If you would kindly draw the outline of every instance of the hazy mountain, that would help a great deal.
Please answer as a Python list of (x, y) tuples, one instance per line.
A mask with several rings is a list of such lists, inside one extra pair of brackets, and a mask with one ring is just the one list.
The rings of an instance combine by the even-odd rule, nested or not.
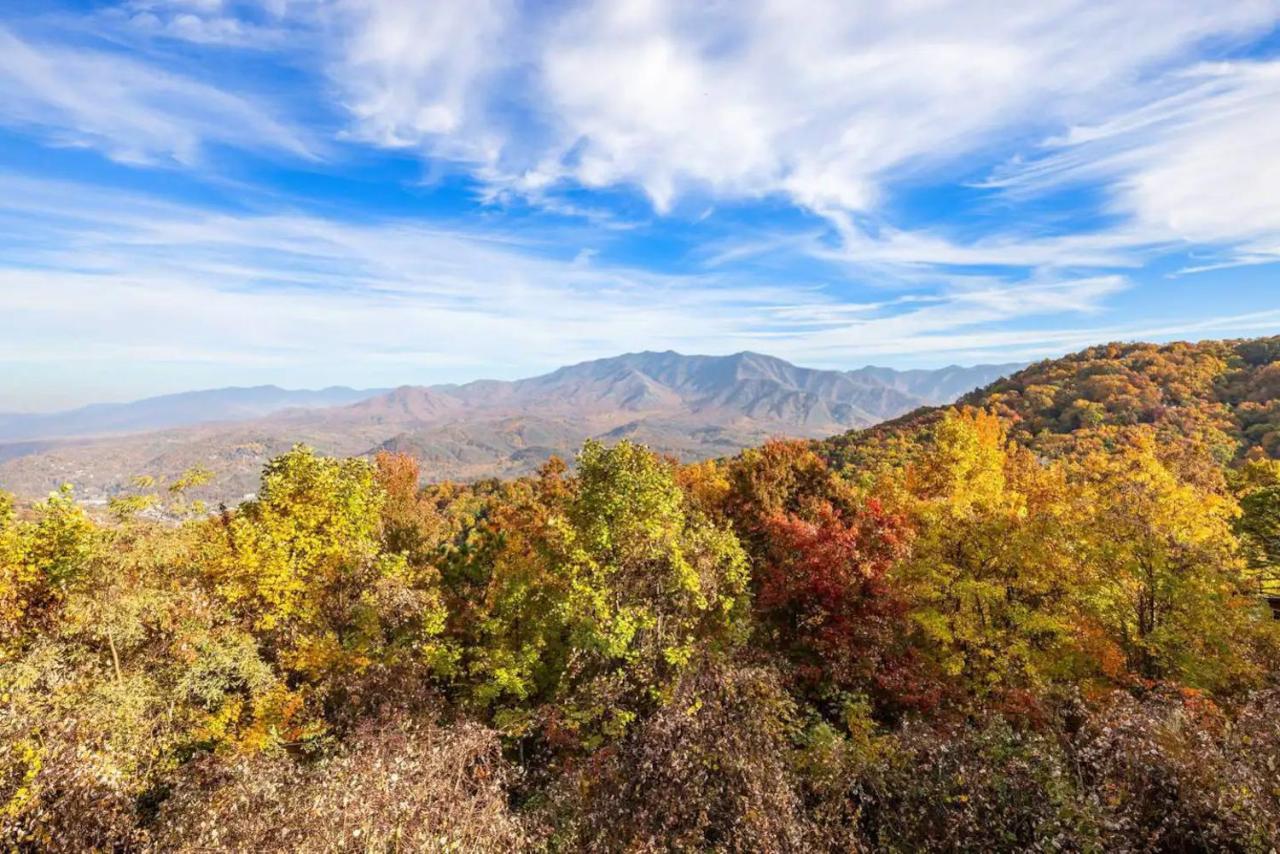
[(965, 367), (953, 365), (938, 369), (920, 369), (900, 371), (888, 368), (870, 366), (849, 373), (877, 381), (889, 387), (923, 399), (934, 405), (947, 404), (974, 390), (982, 388), (1025, 367), (1021, 362)]
[(380, 394), (386, 389), (355, 389), (336, 386), (318, 390), (289, 390), (270, 385), (251, 387), (234, 387), (186, 392), (149, 398), (129, 403), (103, 403), (55, 413), (33, 414), (0, 413), (0, 441), (43, 440), (151, 431), (215, 421), (243, 420), (265, 416), (293, 407), (311, 408), (344, 405)]
[(509, 383), (482, 381), (460, 386), (435, 386), (430, 390), (451, 396), (473, 407), (510, 404), (566, 407), (577, 412), (583, 408), (637, 411), (661, 407), (680, 401), (700, 411), (725, 406), (740, 408), (746, 414), (758, 413), (792, 420), (797, 405), (806, 418), (818, 402), (837, 411), (832, 420), (882, 420), (888, 412), (901, 412), (916, 406), (947, 402), (1022, 367), (1014, 364), (904, 371), (870, 367), (848, 372), (802, 368), (774, 357), (748, 352), (727, 356), (688, 356), (669, 351), (635, 353), (572, 365), (541, 376)]
[[(1011, 364), (901, 372), (883, 368), (840, 371), (803, 368), (756, 352), (722, 356), (687, 356), (672, 352), (643, 352), (576, 364), (539, 376), (510, 382), (485, 380), (460, 385), (408, 386), (381, 392), (333, 389), (316, 392), (287, 392), (273, 387), (196, 392), (113, 407), (86, 409), (49, 417), (50, 434), (22, 432), (23, 442), (0, 445), (0, 487), (26, 495), (40, 494), (70, 480), (87, 499), (101, 499), (121, 491), (138, 473), (169, 479), (198, 463), (217, 473), (205, 498), (234, 501), (255, 490), (262, 462), (299, 441), (330, 454), (361, 455), (386, 450), (409, 452), (423, 461), (426, 475), (439, 479), (522, 474), (531, 471), (551, 455), (571, 456), (586, 438), (633, 439), (686, 460), (725, 455), (775, 436), (819, 438), (893, 418), (925, 405), (945, 403), (1016, 369)], [(112, 438), (60, 440), (56, 438), (126, 430), (163, 419), (182, 428)], [(347, 405), (324, 406), (325, 394)]]

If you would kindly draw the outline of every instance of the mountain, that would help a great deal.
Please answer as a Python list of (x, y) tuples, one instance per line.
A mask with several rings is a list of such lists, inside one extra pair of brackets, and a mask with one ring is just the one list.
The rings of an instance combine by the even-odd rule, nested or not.
[(886, 386), (926, 400), (933, 404), (944, 404), (955, 400), (961, 396), (983, 387), (1024, 367), (1022, 363), (1003, 364), (968, 367), (953, 365), (938, 369), (927, 370), (923, 369), (900, 371), (888, 368), (870, 366), (851, 373), (874, 380)]
[(382, 389), (361, 390), (335, 386), (319, 390), (289, 390), (270, 385), (251, 387), (235, 387), (187, 392), (153, 397), (129, 403), (96, 404), (66, 411), (43, 414), (0, 413), (0, 442), (28, 441), (152, 431), (207, 422), (241, 420), (265, 416), (292, 407), (310, 408), (343, 405), (371, 397), (386, 391)]
[[(1167, 344), (1115, 343), (1093, 347), (1071, 355), (1033, 364), (959, 397), (959, 404), (996, 411), (1010, 424), (1011, 438), (1043, 454), (1051, 454), (1079, 439), (1090, 428), (1151, 424), (1163, 441), (1175, 446), (1194, 437), (1216, 447), (1228, 459), (1280, 458), (1280, 337)], [(917, 410), (869, 429), (839, 434), (818, 442), (823, 453), (841, 469), (864, 468), (885, 459), (900, 462), (904, 448), (922, 448), (943, 410), (935, 407)]]
[[(726, 356), (690, 356), (668, 351), (635, 353), (571, 365), (543, 375), (515, 381), (482, 380), (459, 385), (407, 386), (380, 392), (334, 389), (317, 392), (232, 389), (156, 398), (103, 411), (93, 407), (49, 418), (49, 433), (33, 433), (30, 426), (2, 434), (24, 440), (0, 445), (0, 486), (22, 495), (38, 495), (69, 481), (88, 500), (102, 500), (120, 492), (140, 473), (170, 480), (191, 466), (202, 465), (216, 474), (203, 496), (212, 500), (237, 500), (255, 491), (262, 462), (301, 441), (330, 454), (367, 455), (386, 449), (416, 455), (432, 479), (460, 479), (525, 474), (554, 454), (570, 458), (586, 438), (632, 439), (682, 459), (724, 456), (776, 436), (818, 438), (877, 423), (924, 406), (945, 403), (1016, 368), (1010, 364), (900, 372), (882, 368), (841, 371), (803, 368), (773, 357), (747, 352)], [(88, 433), (120, 432), (147, 423), (177, 428), (89, 440)], [(347, 405), (325, 406), (325, 394)]]

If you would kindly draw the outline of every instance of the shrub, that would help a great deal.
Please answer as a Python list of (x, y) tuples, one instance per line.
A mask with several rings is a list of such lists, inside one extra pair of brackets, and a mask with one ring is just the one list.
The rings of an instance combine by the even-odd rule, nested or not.
[(558, 783), (549, 808), (551, 822), (560, 829), (556, 840), (570, 850), (611, 851), (715, 850), (726, 851), (806, 851), (811, 836), (787, 761), (795, 710), (771, 670), (704, 666), (681, 682), (672, 702), (618, 744), (598, 751)]
[(1117, 692), (1086, 723), (1076, 738), (1075, 758), (1091, 798), (1109, 812), (1107, 844), (1110, 848), (1159, 851), (1269, 851), (1280, 841), (1280, 729), (1274, 714), (1280, 703), (1280, 690), (1256, 694), (1233, 721), (1213, 703), (1193, 692), (1162, 687), (1140, 698)]
[(125, 849), (144, 839), (137, 825), (136, 792), (101, 753), (84, 750), (72, 725), (45, 735), (43, 741), (17, 736), (11, 726), (0, 727), (0, 849), (70, 852)]
[(983, 722), (941, 729), (916, 724), (905, 726), (881, 761), (869, 769), (868, 801), (863, 811), (863, 830), (875, 849), (898, 851), (1024, 851), (1097, 850), (1099, 822), (1079, 795), (1065, 753), (1053, 738), (1015, 729), (998, 718)]
[(533, 842), (529, 829), (507, 808), (507, 788), (515, 771), (502, 759), (499, 739), (494, 732), (472, 723), (443, 728), (403, 718), (363, 726), (335, 755), (307, 762), (285, 755), (248, 757), (232, 763), (199, 762), (186, 769), (159, 812), (154, 831), (154, 847), (166, 851), (457, 851), (480, 852), (521, 850)]

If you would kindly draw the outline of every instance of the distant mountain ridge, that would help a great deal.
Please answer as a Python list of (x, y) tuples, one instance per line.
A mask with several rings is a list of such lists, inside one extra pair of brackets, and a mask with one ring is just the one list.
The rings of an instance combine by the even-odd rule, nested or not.
[(384, 393), (385, 389), (355, 389), (337, 386), (316, 390), (289, 390), (271, 384), (251, 387), (232, 387), (184, 392), (153, 397), (126, 403), (100, 403), (54, 413), (0, 413), (0, 441), (28, 440), (33, 441), (159, 430), (214, 421), (241, 420), (265, 416), (293, 407), (315, 408), (343, 405)]
[[(476, 404), (505, 386), (510, 399), (524, 401), (545, 400), (548, 393), (560, 394), (569, 387), (583, 391), (608, 389), (607, 400), (629, 409), (642, 409), (646, 403), (660, 403), (668, 392), (686, 402), (702, 407), (723, 403), (753, 389), (765, 394), (775, 391), (807, 394), (838, 405), (870, 404), (863, 413), (878, 420), (884, 416), (883, 409), (915, 406), (951, 400), (1021, 368), (1022, 364), (981, 365), (968, 368), (953, 366), (934, 371), (926, 370), (901, 371), (871, 367), (848, 371), (803, 368), (775, 357), (746, 351), (726, 356), (683, 355), (672, 351), (645, 351), (570, 365), (544, 375), (510, 383), (485, 380), (460, 386), (435, 386), (430, 389)], [(760, 407), (761, 401), (751, 398), (750, 406)]]
[[(65, 481), (76, 483), (81, 494), (98, 500), (117, 493), (138, 473), (170, 479), (192, 465), (203, 465), (217, 474), (205, 497), (231, 500), (253, 492), (262, 462), (300, 441), (327, 453), (362, 456), (389, 449), (414, 454), (432, 479), (517, 475), (531, 471), (552, 455), (571, 456), (586, 438), (633, 439), (686, 460), (725, 455), (775, 436), (818, 438), (878, 423), (924, 406), (945, 403), (1014, 371), (1019, 365), (987, 365), (911, 371), (871, 368), (846, 371), (803, 368), (777, 358), (747, 351), (727, 356), (690, 356), (668, 351), (635, 353), (583, 362), (527, 379), (366, 390), (340, 388), (296, 392), (270, 387), (196, 392), (46, 416), (61, 434), (31, 435), (31, 422), (16, 427), (0, 417), (0, 438), (23, 439), (0, 446), (0, 487), (23, 494), (40, 494)], [(86, 436), (140, 430), (167, 418), (166, 429), (94, 440)]]

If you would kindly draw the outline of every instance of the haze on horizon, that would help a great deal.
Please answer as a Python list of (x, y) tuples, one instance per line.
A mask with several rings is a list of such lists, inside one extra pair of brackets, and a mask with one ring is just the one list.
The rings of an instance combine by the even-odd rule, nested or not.
[(639, 0), (554, 3), (407, 0), (141, 0), (0, 4), (0, 412), (48, 410), (190, 389), (250, 385), (375, 387), (531, 376), (569, 363), (647, 349), (716, 354), (753, 350), (819, 369), (1027, 361), (1114, 339), (1172, 340), (1258, 335), (1280, 330), (1280, 0), (1097, 3), (1057, 0), (1011, 11), (945, 0), (895, 5), (756, 0), (722, 5)]

